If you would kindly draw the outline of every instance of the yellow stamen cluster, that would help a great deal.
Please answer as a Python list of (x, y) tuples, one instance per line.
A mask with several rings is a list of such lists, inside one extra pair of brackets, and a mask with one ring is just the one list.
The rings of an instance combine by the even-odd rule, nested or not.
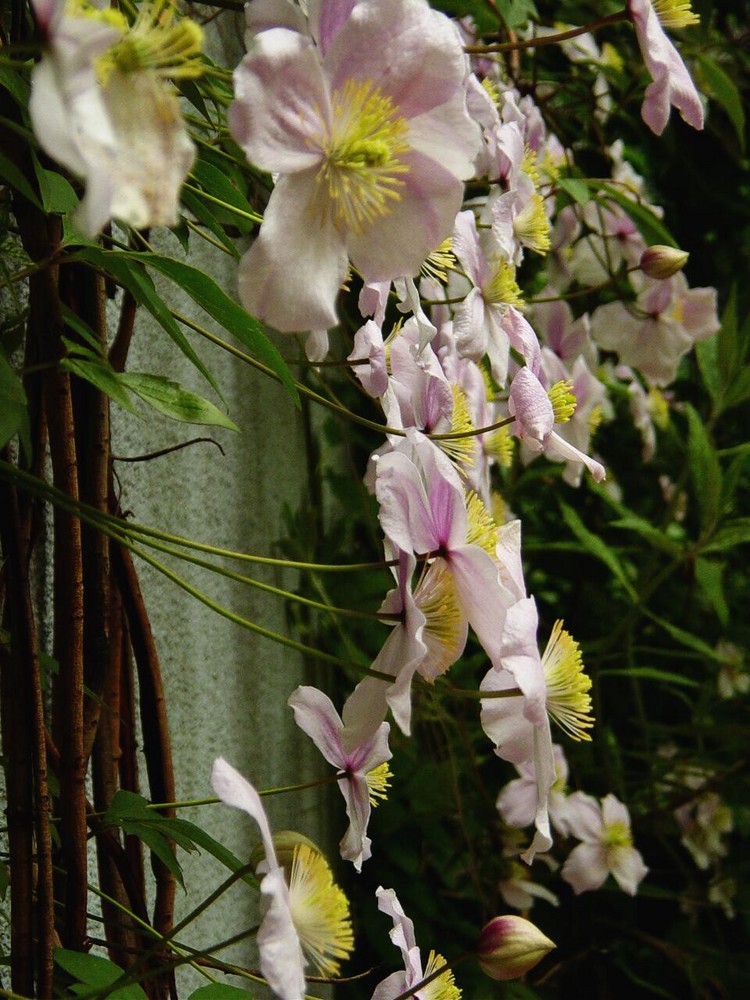
[(652, 5), (662, 26), (672, 28), (681, 28), (694, 25), (699, 23), (699, 16), (692, 11), (690, 0), (652, 0)]
[(605, 848), (609, 849), (613, 849), (625, 847), (632, 847), (632, 837), (630, 829), (627, 824), (621, 821), (615, 821), (607, 826), (604, 831), (603, 840)]
[(497, 526), (486, 506), (476, 493), (469, 491), (466, 496), (466, 505), (468, 518), (467, 535), (467, 543), (477, 545), (494, 557), (497, 543)]
[(552, 405), (554, 417), (556, 423), (563, 423), (569, 421), (575, 412), (577, 404), (577, 399), (572, 390), (572, 384), (571, 380), (561, 380), (553, 385), (548, 392), (548, 397)]
[(408, 172), (408, 166), (399, 158), (410, 149), (407, 141), (408, 125), (397, 113), (393, 101), (369, 80), (358, 81), (349, 78), (340, 90), (334, 92), (332, 100), (332, 122), (329, 135), (322, 142), (325, 160), (317, 178), (327, 197), (327, 203), (318, 202), (324, 214), (330, 213), (337, 228), (358, 232), (379, 217), (391, 212), (401, 197), (402, 175)]
[(420, 673), (430, 682), (445, 673), (461, 652), (460, 646), (463, 636), (461, 625), (463, 620), (457, 597), (454, 577), (442, 560), (438, 560), (429, 567), (414, 592), (414, 598), (418, 608), (424, 615), (426, 620), (423, 632), (424, 640), (431, 652), (427, 661), (420, 669)]
[[(460, 1000), (461, 991), (455, 982), (454, 974), (450, 968), (446, 968), (444, 973), (438, 976), (428, 984), (419, 990), (419, 995), (425, 1000)], [(446, 964), (445, 958), (431, 949), (426, 967), (423, 972), (425, 979)]]
[(652, 387), (649, 391), (648, 402), (649, 408), (653, 421), (659, 428), (663, 430), (668, 426), (669, 420), (669, 405), (663, 393), (657, 387)]
[(513, 264), (504, 260), (496, 259), (493, 263), (492, 276), (482, 289), (482, 297), (487, 304), (502, 304), (520, 307), (523, 303), (521, 290), (515, 279), (516, 270)]
[(448, 237), (429, 255), (420, 267), (420, 273), (425, 277), (434, 279), (444, 284), (447, 280), (447, 272), (456, 267), (456, 259), (453, 251), (452, 238)]
[(587, 424), (590, 437), (593, 437), (604, 418), (604, 412), (601, 404), (595, 404), (589, 412), (587, 420)]
[(584, 673), (581, 652), (578, 644), (563, 627), (559, 619), (554, 626), (542, 659), (542, 664), (547, 686), (547, 710), (551, 718), (575, 741), (589, 741), (592, 737), (585, 731), (593, 726), (594, 720), (591, 714), (591, 698), (589, 692), (592, 685), (591, 679)]
[(547, 253), (551, 245), (549, 220), (545, 211), (544, 200), (539, 193), (533, 193), (523, 209), (518, 213), (513, 221), (514, 232), (522, 245), (541, 254)]
[(387, 799), (387, 791), (390, 786), (390, 781), (392, 774), (388, 762), (385, 762), (368, 772), (365, 776), (369, 791), (369, 797), (370, 803), (373, 808), (377, 807), (381, 801)]
[[(474, 464), (477, 448), (477, 441), (474, 435), (460, 438), (439, 440), (438, 442), (442, 449), (458, 467), (469, 468)], [(453, 398), (453, 409), (451, 423), (451, 433), (463, 433), (470, 434), (476, 429), (471, 416), (467, 397), (463, 388), (456, 383), (452, 383), (451, 387)]]
[(535, 187), (538, 187), (540, 180), (540, 175), (537, 154), (529, 145), (525, 145), (524, 151), (520, 166), (521, 170), (527, 174), (531, 179)]
[(515, 448), (516, 440), (507, 426), (497, 429), (483, 439), (483, 446), (485, 454), (495, 459), (499, 465), (506, 469), (511, 467)]
[(343, 891), (333, 880), (331, 870), (322, 854), (318, 850), (301, 843), (295, 848), (289, 879), (289, 902), (292, 919), (303, 949), (322, 976), (331, 977), (338, 975), (341, 960), (346, 960), (353, 950), (354, 943), (348, 899)]
[[(197, 23), (185, 18), (176, 20), (174, 6), (167, 0), (157, 0), (152, 4), (143, 4), (132, 26), (120, 14), (114, 26), (123, 26), (123, 37), (96, 61), (98, 77), (105, 83), (114, 70), (124, 73), (148, 70), (163, 78), (182, 79), (199, 77), (204, 70), (201, 54), (203, 42), (203, 30)], [(74, 0), (75, 6), (83, 6), (82, 0)]]

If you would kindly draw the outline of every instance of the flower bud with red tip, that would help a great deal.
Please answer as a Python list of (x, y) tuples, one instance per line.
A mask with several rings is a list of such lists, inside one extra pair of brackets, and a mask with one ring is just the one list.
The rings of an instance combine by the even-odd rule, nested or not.
[(506, 915), (493, 918), (481, 931), (476, 952), (479, 963), (486, 975), (495, 980), (508, 980), (520, 977), (536, 965), (556, 945), (532, 923), (524, 918), (516, 915)]

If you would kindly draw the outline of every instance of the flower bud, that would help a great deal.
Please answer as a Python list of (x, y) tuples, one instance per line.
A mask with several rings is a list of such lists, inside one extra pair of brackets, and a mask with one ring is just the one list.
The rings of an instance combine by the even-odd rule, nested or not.
[(531, 922), (522, 917), (514, 915), (497, 916), (487, 924), (480, 933), (476, 953), (480, 966), (486, 975), (495, 980), (510, 980), (521, 976), (536, 965), (556, 945)]
[(689, 257), (687, 252), (674, 247), (663, 245), (649, 246), (641, 255), (640, 266), (641, 271), (651, 278), (662, 280), (670, 278), (683, 269)]

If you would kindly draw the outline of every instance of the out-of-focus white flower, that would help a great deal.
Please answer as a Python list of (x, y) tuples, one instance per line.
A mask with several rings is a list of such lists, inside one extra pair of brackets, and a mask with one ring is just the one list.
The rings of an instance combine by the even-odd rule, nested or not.
[(203, 37), (200, 27), (188, 19), (174, 20), (174, 8), (164, 0), (142, 5), (132, 27), (118, 11), (101, 9), (89, 0), (35, 0), (35, 9), (46, 43), (46, 52), (33, 70), (30, 109), (32, 124), (40, 145), (51, 157), (85, 182), (86, 192), (76, 215), (76, 223), (87, 236), (95, 236), (112, 217), (137, 228), (177, 223), (179, 190), (195, 158), (195, 147), (186, 132), (176, 96), (166, 78), (193, 77), (203, 71), (198, 58)]
[(732, 831), (733, 825), (732, 811), (715, 792), (706, 792), (674, 811), (675, 818), (682, 832), (681, 843), (689, 851), (698, 867), (704, 870), (728, 853), (728, 846), (721, 838)]
[(561, 871), (561, 877), (572, 886), (576, 894), (600, 888), (611, 873), (624, 893), (635, 895), (640, 883), (648, 871), (639, 852), (633, 845), (629, 812), (624, 804), (611, 794), (607, 795), (600, 805), (594, 798), (582, 792), (576, 792), (568, 797), (567, 820), (571, 833), (582, 841), (570, 854)]

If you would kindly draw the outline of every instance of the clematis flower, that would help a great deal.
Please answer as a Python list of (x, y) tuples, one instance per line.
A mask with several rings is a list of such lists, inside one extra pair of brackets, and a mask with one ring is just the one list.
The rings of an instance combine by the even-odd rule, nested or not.
[(635, 28), (637, 40), (652, 81), (646, 90), (641, 112), (643, 120), (655, 134), (660, 135), (666, 126), (672, 105), (679, 110), (682, 118), (695, 129), (702, 130), (704, 122), (703, 110), (698, 93), (681, 57), (661, 26), (682, 27), (696, 23), (699, 19), (692, 12), (689, 0), (627, 0), (627, 6)]
[[(406, 916), (394, 890), (379, 887), (376, 892), (379, 910), (392, 918), (393, 927), (389, 934), (392, 941), (401, 951), (404, 963), (404, 971), (391, 974), (376, 987), (371, 1000), (390, 1000), (411, 989), (446, 963), (444, 958), (431, 950), (427, 964), (423, 969), (420, 949), (416, 943), (413, 922)], [(455, 982), (453, 972), (446, 967), (446, 971), (413, 994), (415, 1000), (460, 1000), (461, 993)]]
[(511, 384), (509, 398), (509, 412), (515, 417), (514, 432), (533, 452), (551, 451), (567, 461), (581, 463), (589, 470), (596, 482), (600, 482), (607, 477), (604, 467), (553, 430), (557, 419), (568, 420), (574, 411), (567, 406), (575, 407), (575, 397), (569, 394), (570, 384), (566, 382), (557, 383), (547, 394), (538, 377), (527, 367), (523, 367), (516, 374)]
[(600, 806), (594, 798), (582, 792), (577, 792), (568, 797), (568, 821), (571, 833), (582, 841), (570, 854), (561, 871), (561, 875), (573, 888), (576, 894), (600, 888), (611, 872), (622, 891), (635, 896), (639, 884), (648, 872), (641, 855), (633, 846), (629, 813), (626, 806), (611, 794), (607, 795)]
[(676, 376), (680, 360), (693, 346), (694, 342), (706, 339), (719, 329), (716, 290), (710, 287), (690, 288), (683, 274), (679, 273), (666, 280), (655, 280), (635, 273), (631, 279), (638, 293), (635, 303), (612, 302), (598, 307), (591, 316), (591, 333), (596, 342), (603, 348), (617, 352), (622, 363), (636, 368), (654, 385), (663, 387), (670, 384)]
[(362, 863), (371, 856), (371, 842), (366, 832), (372, 806), (380, 798), (384, 798), (390, 772), (386, 763), (392, 755), (388, 745), (389, 724), (383, 721), (373, 730), (366, 720), (356, 717), (349, 708), (349, 701), (343, 706), (343, 721), (329, 698), (322, 692), (311, 686), (299, 686), (287, 701), (294, 711), (296, 723), (313, 741), (328, 762), (339, 769), (343, 776), (339, 785), (346, 802), (346, 809), (350, 824), (340, 844), (341, 855), (344, 859), (352, 861), (357, 871), (361, 870)]
[[(537, 793), (537, 780), (532, 760), (528, 760), (516, 765), (520, 777), (509, 782), (501, 791), (496, 802), (496, 806), (505, 823), (512, 827), (521, 829), (532, 824), (536, 813)], [(567, 797), (566, 790), (568, 775), (568, 766), (561, 746), (555, 743), (552, 747), (555, 779), (548, 792), (548, 811), (550, 820), (555, 829), (563, 835), (567, 835), (568, 829), (565, 817)]]
[(550, 717), (575, 740), (589, 740), (587, 729), (592, 726), (590, 690), (591, 682), (584, 672), (578, 645), (562, 627), (562, 622), (556, 622), (544, 653), (540, 658), (537, 643), (538, 614), (533, 598), (522, 598), (508, 610), (502, 632), (499, 666), (492, 666), (479, 686), (482, 692), (511, 692), (520, 690), (521, 695), (481, 699), (481, 725), (495, 745), (495, 754), (520, 768), (531, 763), (536, 790), (533, 818), (536, 831), (530, 847), (521, 857), (530, 864), (536, 853), (547, 851), (552, 844), (549, 817), (549, 798), (557, 778), (550, 726)]
[(229, 110), (230, 130), (250, 161), (261, 169), (279, 175), (258, 237), (240, 264), (240, 296), (247, 310), (283, 332), (327, 328), (336, 323), (335, 299), (351, 260), (366, 282), (381, 282), (416, 273), (424, 259), (449, 235), (463, 196), (463, 180), (471, 176), (480, 139), (479, 129), (466, 110), (467, 65), (456, 29), (445, 16), (432, 10), (424, 0), (362, 0), (349, 4), (323, 0), (314, 9), (310, 36), (286, 26), (259, 31), (235, 73), (235, 100)]
[(221, 757), (214, 762), (211, 780), (213, 789), (222, 801), (249, 814), (259, 824), (264, 856), (256, 871), (263, 876), (260, 885), (263, 915), (257, 935), (261, 973), (280, 1000), (303, 1000), (305, 992), (305, 968), (308, 956), (323, 977), (338, 975), (341, 960), (347, 958), (354, 947), (348, 901), (344, 893), (333, 881), (331, 871), (321, 852), (303, 836), (288, 834), (285, 853), (290, 855), (290, 869), (287, 882), (283, 868), (279, 861), (267, 817), (256, 789)]
[(137, 228), (177, 223), (180, 187), (195, 159), (195, 149), (185, 130), (176, 95), (167, 82), (168, 77), (194, 77), (203, 72), (198, 58), (203, 36), (198, 25), (186, 19), (175, 21), (173, 8), (164, 0), (142, 5), (132, 27), (120, 12), (102, 9), (87, 0), (34, 0), (35, 12), (48, 47), (33, 71), (30, 111), (33, 128), (41, 147), (57, 162), (85, 181), (86, 192), (74, 219), (85, 235), (95, 236), (112, 217)]

